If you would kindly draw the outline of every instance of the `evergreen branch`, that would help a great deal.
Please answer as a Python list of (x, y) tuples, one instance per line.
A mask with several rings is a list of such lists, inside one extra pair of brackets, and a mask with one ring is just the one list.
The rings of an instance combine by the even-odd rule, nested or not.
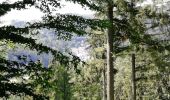
[(94, 29), (105, 28), (109, 26), (106, 20), (91, 19), (87, 19), (79, 16), (71, 15), (56, 15), (58, 16), (53, 17), (55, 16), (47, 16), (43, 18), (43, 22), (39, 22), (31, 24), (30, 23), (30, 28), (42, 28), (53, 29), (57, 31), (58, 32), (69, 32), (71, 35), (71, 33), (75, 33), (79, 35), (81, 35), (88, 34), (84, 30), (88, 28)]
[[(16, 83), (12, 83), (0, 82), (0, 91), (1, 89), (0, 93), (0, 97), (2, 97), (6, 96), (7, 97), (11, 94), (14, 94), (14, 95), (17, 94), (24, 93), (28, 95), (33, 97), (34, 99), (39, 100), (45, 100), (49, 98), (43, 95), (37, 94), (36, 95), (33, 91), (33, 89), (31, 89), (31, 85), (30, 84), (26, 84), (22, 83), (23, 84)], [(10, 92), (10, 94), (9, 93), (7, 92)]]
[(71, 61), (69, 57), (64, 55), (60, 52), (49, 47), (45, 46), (42, 44), (35, 43), (37, 42), (35, 40), (31, 38), (27, 38), (23, 36), (15, 34), (11, 32), (12, 33), (8, 33), (8, 31), (0, 29), (0, 36), (1, 34), (0, 40), (4, 39), (13, 41), (14, 43), (18, 43), (25, 44), (31, 48), (32, 49), (34, 49), (40, 52), (40, 53), (43, 52), (49, 53), (50, 52), (56, 57), (56, 61), (57, 59), (61, 64), (68, 65), (70, 61), (71, 62), (75, 62), (73, 61), (80, 62), (81, 60), (79, 58), (73, 55), (69, 55), (72, 56), (72, 60)]
[(12, 4), (6, 3), (5, 2), (1, 4), (0, 5), (0, 16), (4, 15), (5, 14), (12, 9), (19, 9), (17, 10), (22, 9), (26, 9), (26, 5), (34, 5), (35, 1), (33, 0), (24, 0), (22, 1), (18, 1)]

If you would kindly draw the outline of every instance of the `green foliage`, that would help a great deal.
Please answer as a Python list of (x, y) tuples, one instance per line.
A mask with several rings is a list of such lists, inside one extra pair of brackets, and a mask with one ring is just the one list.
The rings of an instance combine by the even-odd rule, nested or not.
[(84, 100), (90, 100), (88, 99), (95, 100), (100, 100), (103, 98), (101, 97), (102, 91), (102, 84), (101, 77), (102, 79), (101, 75), (103, 62), (95, 60), (92, 60), (87, 62), (87, 66), (86, 64), (85, 66), (81, 67), (81, 73), (79, 74), (73, 74), (71, 79), (74, 84), (73, 87), (73, 99)]
[[(37, 42), (36, 40), (30, 37), (26, 37), (25, 34), (30, 34), (30, 30), (34, 30), (45, 28), (49, 29), (53, 29), (60, 34), (63, 33), (69, 33), (64, 36), (69, 37), (70, 32), (71, 33), (76, 33), (80, 35), (87, 33), (83, 30), (89, 26), (92, 28), (96, 28), (101, 27), (102, 23), (103, 22), (98, 20), (94, 21), (89, 19), (85, 19), (82, 17), (69, 15), (65, 15), (51, 16), (51, 7), (55, 9), (59, 7), (60, 7), (60, 1), (52, 0), (41, 1), (39, 0), (22, 0), (24, 1), (19, 1), (12, 3), (7, 2), (3, 2), (0, 6), (0, 16), (4, 15), (12, 9), (17, 9), (17, 10), (30, 8), (28, 7), (30, 6), (34, 6), (39, 9), (47, 15), (48, 16), (45, 16), (42, 22), (32, 23), (23, 28), (19, 28), (12, 26), (1, 26), (0, 29), (0, 36), (1, 34), (0, 40), (3, 41), (8, 40), (14, 42), (12, 43), (24, 44), (30, 48), (32, 50), (36, 50), (40, 52), (38, 53), (44, 52), (48, 53), (52, 53), (57, 61), (62, 65), (67, 66), (72, 65), (76, 67), (80, 60), (79, 58), (75, 56), (70, 53), (69, 56), (67, 56), (56, 50)], [(49, 81), (51, 76), (50, 72), (50, 68), (47, 69), (39, 66), (33, 63), (35, 62), (31, 62), (27, 65), (13, 61), (9, 61), (5, 59), (2, 59), (0, 65), (1, 63), (0, 71), (1, 69), (1, 91), (1, 97), (7, 97), (10, 95), (16, 95), (23, 94), (31, 96), (35, 99), (45, 99), (49, 98), (43, 95), (45, 94), (39, 93), (41, 94), (37, 94), (35, 93), (39, 90), (49, 91), (50, 85)], [(12, 78), (21, 79), (26, 75), (28, 75), (29, 79), (27, 80), (26, 78), (23, 82), (17, 83), (18, 82), (11, 83), (10, 80)], [(84, 2), (81, 3), (83, 6), (84, 4), (90, 6), (90, 3)], [(35, 35), (37, 34), (33, 33), (31, 34)], [(59, 24), (54, 24), (57, 23)]]
[[(146, 99), (168, 99), (168, 94), (167, 88), (168, 90), (167, 81), (169, 80), (168, 75), (169, 70), (168, 68), (169, 62), (166, 57), (166, 62), (163, 62), (165, 58), (160, 58), (160, 56), (165, 54), (167, 58), (169, 55), (165, 53), (169, 52), (169, 40), (165, 40), (162, 38), (157, 37), (148, 30), (153, 30), (151, 29), (157, 28), (158, 34), (165, 37), (169, 35), (169, 34), (165, 27), (169, 25), (168, 14), (164, 13), (160, 13), (150, 8), (152, 7), (137, 7), (133, 5), (125, 0), (116, 0), (114, 5), (115, 9), (113, 22), (114, 26), (114, 49), (113, 53), (115, 54), (115, 65), (118, 71), (115, 77), (115, 96), (116, 100), (122, 100), (131, 99), (131, 67), (130, 60), (129, 56), (124, 56), (132, 52), (137, 52), (137, 63), (138, 67), (136, 68), (137, 72), (137, 90), (138, 94), (137, 95), (139, 100)], [(91, 53), (92, 59), (99, 60), (97, 59), (102, 59), (103, 51), (101, 48), (105, 48), (105, 31), (103, 32), (94, 31), (89, 40), (90, 40)], [(95, 0), (101, 7), (106, 6), (105, 3), (106, 1)], [(100, 18), (105, 18), (106, 15), (105, 12), (99, 12), (98, 14)], [(161, 80), (163, 80), (164, 85), (160, 85), (162, 84), (160, 77), (167, 77)], [(96, 66), (92, 64), (93, 67), (91, 69), (95, 68)], [(162, 28), (166, 30), (158, 31)], [(156, 56), (151, 56), (152, 53)], [(123, 55), (124, 58), (119, 57)], [(157, 58), (154, 62), (154, 58)], [(102, 87), (101, 83), (99, 87)], [(95, 93), (98, 93), (97, 89)], [(102, 74), (100, 72), (99, 76)], [(91, 61), (94, 62), (96, 61)], [(90, 76), (93, 77), (95, 76)], [(100, 83), (95, 81), (95, 82)]]
[[(47, 99), (47, 97), (40, 94), (38, 94), (34, 93), (34, 90), (33, 85), (35, 85), (34, 83), (27, 81), (33, 79), (32, 77), (38, 77), (36, 76), (42, 77), (43, 75), (42, 73), (38, 73), (38, 71), (46, 71), (50, 69), (43, 68), (40, 65), (33, 62), (29, 62), (28, 65), (23, 64), (16, 61), (11, 61), (0, 58), (0, 74), (1, 72), (0, 79), (0, 89), (1, 89), (0, 93), (0, 97), (4, 97), (8, 98), (11, 95), (19, 95), (23, 94), (31, 96), (35, 99)], [(40, 84), (42, 83), (37, 83)], [(45, 74), (47, 74), (46, 72)], [(40, 80), (39, 78), (38, 80)]]
[(64, 100), (71, 100), (72, 96), (72, 83), (70, 81), (70, 74), (68, 68), (59, 64), (58, 62), (54, 61), (52, 65), (50, 65), (50, 67), (51, 68), (47, 69), (51, 71), (48, 71), (48, 74), (44, 74), (47, 73), (47, 71), (45, 71), (42, 77), (37, 77), (33, 76), (34, 80), (33, 78), (34, 89), (35, 88), (37, 93), (43, 94), (47, 94), (45, 95), (48, 96), (50, 100), (57, 100), (55, 99)]
[[(45, 68), (38, 62), (30, 62), (27, 64), (20, 63), (16, 61), (5, 60), (5, 54), (0, 59), (0, 97), (9, 97), (12, 95), (27, 95), (37, 100), (50, 99), (69, 100), (73, 99), (84, 100), (101, 100), (102, 91), (104, 91), (104, 87), (102, 88), (104, 82), (105, 62), (106, 57), (105, 53), (106, 43), (105, 28), (110, 27), (110, 23), (105, 19), (106, 15), (106, 4), (112, 2), (112, 0), (96, 0), (92, 1), (88, 0), (65, 0), (75, 3), (77, 3), (85, 7), (89, 7), (91, 10), (95, 10), (98, 14), (97, 19), (89, 19), (74, 15), (51, 14), (55, 9), (61, 7), (60, 0), (25, 0), (21, 1), (18, 1), (14, 3), (4, 2), (0, 5), (0, 17), (6, 14), (13, 9), (26, 9), (30, 6), (34, 6), (42, 11), (45, 15), (41, 21), (37, 22), (29, 23), (23, 28), (11, 26), (0, 26), (0, 40), (6, 42), (2, 42), (2, 53), (7, 51), (3, 43), (8, 43), (5, 41), (11, 41), (7, 44), (12, 47), (15, 43), (24, 44), (32, 50), (35, 50), (39, 52), (52, 53), (54, 56), (54, 62), (50, 68)], [(159, 99), (164, 100), (169, 99), (169, 60), (169, 54), (170, 46), (169, 40), (165, 40), (161, 38), (157, 38), (154, 34), (150, 34), (148, 30), (160, 27), (164, 30), (158, 33), (162, 36), (169, 34), (166, 27), (169, 25), (169, 15), (165, 13), (160, 13), (155, 11), (148, 6), (144, 8), (136, 7), (134, 3), (131, 3), (125, 0), (116, 0), (114, 3), (114, 14), (113, 22), (114, 28), (114, 48), (113, 52), (115, 60), (115, 65), (117, 74), (115, 76), (115, 96), (116, 100), (127, 99), (131, 99), (131, 84), (130, 80), (131, 73), (130, 69), (131, 67), (129, 55), (121, 57), (122, 55), (137, 52), (137, 66), (136, 70), (137, 78), (137, 93), (138, 99)], [(38, 43), (36, 39), (25, 36), (29, 34), (33, 37), (38, 34), (42, 34), (39, 32), (34, 33), (34, 30), (39, 31), (37, 30), (46, 29), (54, 30), (59, 39), (69, 40), (74, 34), (81, 35), (89, 34), (89, 39), (91, 59), (87, 61), (84, 67), (79, 64), (81, 60), (70, 53), (65, 54), (42, 44)], [(88, 32), (87, 29), (90, 29), (94, 31)], [(153, 21), (148, 23), (147, 20)]]

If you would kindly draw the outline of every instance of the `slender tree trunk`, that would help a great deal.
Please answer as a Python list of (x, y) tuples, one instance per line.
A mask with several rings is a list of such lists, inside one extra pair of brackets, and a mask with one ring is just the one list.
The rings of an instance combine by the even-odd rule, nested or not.
[(108, 27), (107, 38), (107, 100), (114, 100), (114, 72), (113, 68), (114, 70), (113, 66), (114, 68), (113, 63), (113, 52), (112, 54), (113, 50), (113, 35), (114, 31), (113, 26), (113, 2), (114, 1), (110, 0), (109, 4), (108, 2), (107, 16), (110, 23), (111, 24), (109, 28)]
[[(132, 53), (132, 100), (136, 100), (136, 81), (135, 80), (136, 76), (135, 73), (136, 75), (135, 66), (135, 55), (136, 54)], [(133, 3), (135, 3), (135, 0), (131, 0), (131, 4), (132, 10), (134, 6)], [(131, 18), (133, 18), (133, 15), (131, 15)]]
[(136, 100), (136, 85), (135, 76), (136, 78), (135, 71), (135, 54), (132, 54), (132, 100)]
[(105, 71), (106, 73), (105, 68), (105, 64), (104, 64), (103, 77), (103, 100), (106, 100), (107, 97), (105, 96), (107, 96), (106, 91), (106, 75)]

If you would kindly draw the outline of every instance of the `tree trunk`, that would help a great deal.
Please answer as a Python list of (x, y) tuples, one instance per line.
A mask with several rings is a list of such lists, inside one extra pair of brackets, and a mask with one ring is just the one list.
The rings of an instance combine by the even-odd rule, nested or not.
[(113, 26), (113, 4), (112, 0), (110, 0), (109, 4), (108, 2), (107, 16), (110, 23), (110, 27), (108, 28), (107, 37), (107, 100), (114, 100), (114, 72), (113, 68), (114, 70), (113, 65), (113, 52), (112, 54), (113, 50), (113, 35), (114, 31)]
[(135, 54), (132, 54), (132, 100), (136, 100), (136, 84), (135, 79), (136, 75), (135, 74)]
[(106, 77), (105, 68), (105, 64), (104, 64), (103, 77), (103, 100), (106, 100), (107, 97), (105, 96), (107, 96), (106, 91)]

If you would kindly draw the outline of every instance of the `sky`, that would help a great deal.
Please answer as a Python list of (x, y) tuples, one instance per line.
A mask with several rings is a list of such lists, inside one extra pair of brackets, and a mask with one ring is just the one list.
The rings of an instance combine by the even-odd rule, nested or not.
[[(6, 23), (6, 24), (10, 24), (10, 21), (15, 20), (24, 21), (39, 20), (43, 15), (43, 13), (39, 11), (39, 10), (34, 7), (32, 7), (26, 10), (13, 10), (4, 16), (0, 18), (0, 20)], [(95, 13), (87, 8), (86, 9), (81, 7), (81, 5), (76, 4), (68, 2), (66, 2), (63, 0), (62, 1), (61, 3), (64, 7), (62, 9), (58, 9), (57, 12), (63, 14), (69, 13), (76, 14), (84, 16), (91, 15), (91, 16)], [(141, 4), (139, 5), (142, 6), (150, 4), (153, 4), (152, 0), (146, 0)], [(22, 1), (20, 0), (8, 0), (8, 1), (13, 2), (18, 1)], [(7, 0), (0, 0), (0, 4), (1, 3), (4, 1), (5, 1)], [(168, 0), (160, 0), (166, 2), (166, 1), (170, 1)]]
[[(0, 20), (4, 22), (6, 24), (10, 24), (10, 23), (12, 20), (25, 21), (40, 20), (43, 15), (42, 11), (41, 13), (40, 10), (35, 8), (36, 7), (31, 7), (31, 8), (24, 10), (13, 10), (9, 12), (4, 16), (0, 18)], [(65, 14), (68, 13), (80, 15), (84, 16), (85, 14), (85, 16), (89, 15), (93, 15), (95, 13), (87, 8), (86, 9), (81, 7), (81, 5), (76, 4), (68, 2), (62, 1), (61, 4), (63, 6), (62, 9), (57, 9), (57, 13)], [(8, 1), (10, 1), (14, 2), (19, 0), (9, 0)], [(7, 0), (0, 0), (0, 4), (1, 3), (4, 1), (5, 1)]]

